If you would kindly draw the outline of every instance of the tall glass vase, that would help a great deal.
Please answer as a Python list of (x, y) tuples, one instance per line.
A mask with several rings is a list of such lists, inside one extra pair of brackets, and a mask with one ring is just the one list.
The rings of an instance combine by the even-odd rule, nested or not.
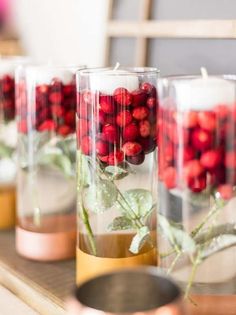
[(0, 229), (5, 229), (14, 227), (15, 223), (15, 210), (16, 206), (15, 203), (16, 169), (16, 154), (17, 132), (15, 117), (15, 68), (19, 65), (27, 63), (27, 58), (16, 57), (0, 58)]
[(236, 82), (234, 76), (212, 77), (203, 72), (203, 77), (183, 77), (163, 78), (159, 85), (159, 148), (159, 204), (160, 246), (161, 264), (182, 286), (185, 291), (185, 295), (190, 301), (190, 314), (222, 314), (226, 315), (235, 313), (236, 307), (236, 232), (235, 228), (236, 220), (236, 200), (235, 196), (236, 188)]
[(77, 155), (78, 173), (77, 184), (78, 216), (77, 263), (77, 282), (79, 283), (98, 274), (127, 266), (150, 265), (157, 265), (156, 220), (157, 189), (156, 184), (156, 126), (157, 94), (156, 90), (158, 71), (152, 68), (128, 68), (115, 70), (109, 69), (95, 69), (78, 71), (77, 80), (77, 98), (78, 102), (77, 113)]
[(75, 73), (76, 68), (49, 66), (30, 66), (23, 69), (19, 69), (17, 75), (17, 93), (16, 97), (18, 104), (18, 183), (16, 245), (18, 253), (30, 259), (46, 261), (64, 259), (73, 257), (75, 253), (76, 227), (76, 183), (75, 179), (76, 155), (75, 119), (76, 100)]

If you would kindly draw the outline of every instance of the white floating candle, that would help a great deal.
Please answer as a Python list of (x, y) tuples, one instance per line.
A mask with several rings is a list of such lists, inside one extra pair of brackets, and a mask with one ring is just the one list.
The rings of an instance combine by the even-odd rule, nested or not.
[(126, 88), (130, 92), (138, 88), (139, 87), (139, 83), (138, 76), (134, 73), (127, 71), (114, 68), (114, 70), (108, 70), (104, 69), (104, 71), (99, 72), (95, 73), (90, 76), (90, 89), (93, 91), (100, 91), (100, 92), (108, 95), (112, 95), (115, 89), (122, 87), (122, 88)]
[(72, 82), (74, 74), (72, 71), (58, 67), (46, 67), (48, 66), (42, 67), (38, 66), (40, 67), (35, 66), (37, 67), (28, 67), (26, 70), (27, 80), (30, 85), (30, 82), (34, 82), (39, 85), (42, 84), (50, 84), (52, 80), (52, 79), (56, 78), (60, 80), (65, 84)]
[(178, 109), (183, 111), (188, 110), (194, 110), (199, 111), (210, 110), (218, 104), (226, 104), (230, 105), (234, 103), (236, 96), (234, 83), (224, 79), (207, 75), (207, 73), (204, 69), (202, 72), (202, 78), (193, 79), (189, 82), (184, 81), (174, 82), (174, 84)]

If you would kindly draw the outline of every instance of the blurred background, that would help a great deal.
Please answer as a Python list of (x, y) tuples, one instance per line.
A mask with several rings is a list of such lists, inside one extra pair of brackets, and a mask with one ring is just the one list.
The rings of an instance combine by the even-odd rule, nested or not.
[[(126, 22), (127, 21), (137, 22), (144, 18), (143, 11), (145, 6), (141, 5), (145, 0), (58, 0), (0, 0), (0, 23), (1, 31), (0, 54), (27, 54), (40, 61), (53, 61), (65, 63), (72, 63), (85, 64), (89, 66), (102, 66), (106, 64), (114, 64), (118, 61), (122, 64), (131, 66), (137, 64), (137, 54), (144, 46), (139, 44), (137, 38), (130, 36), (117, 36), (109, 38), (109, 46), (107, 46), (108, 40), (107, 35), (108, 15), (110, 11), (110, 19)], [(211, 73), (236, 72), (236, 66), (235, 58), (236, 52), (236, 39), (226, 38), (222, 39), (165, 38), (161, 38), (147, 38), (145, 43), (145, 53), (143, 64), (157, 66), (163, 74), (190, 73), (197, 73), (200, 66), (206, 66)], [(180, 0), (176, 1), (170, 0), (146, 0), (150, 5), (145, 17), (149, 20), (161, 21), (178, 20), (232, 20), (236, 18), (236, 0)], [(112, 8), (109, 7), (112, 1)]]

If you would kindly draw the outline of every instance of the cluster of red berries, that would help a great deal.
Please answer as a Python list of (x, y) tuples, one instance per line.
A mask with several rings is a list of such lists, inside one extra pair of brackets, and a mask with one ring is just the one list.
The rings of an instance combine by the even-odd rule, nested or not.
[[(32, 113), (32, 124), (35, 129), (40, 132), (47, 131), (53, 131), (62, 136), (66, 136), (75, 132), (75, 123), (76, 101), (76, 87), (74, 82), (65, 85), (61, 80), (54, 78), (50, 84), (45, 84), (37, 85), (35, 89), (35, 113)], [(17, 103), (20, 119), (18, 126), (19, 131), (26, 134), (28, 130), (27, 117), (29, 111), (27, 107), (25, 84), (23, 84), (16, 87)]]
[(236, 107), (229, 106), (222, 104), (214, 107), (213, 111), (191, 111), (182, 113), (178, 113), (173, 109), (168, 109), (160, 108), (159, 113), (158, 129), (159, 131), (158, 137), (159, 151), (159, 174), (160, 178), (165, 184), (168, 189), (172, 189), (176, 187), (187, 186), (192, 192), (202, 192), (209, 184), (217, 189), (225, 199), (229, 199), (233, 193), (233, 187), (236, 183), (236, 141), (235, 143), (236, 128), (231, 128), (236, 125)]
[(7, 122), (15, 119), (15, 83), (14, 79), (15, 78), (10, 75), (6, 74), (0, 80), (0, 110), (3, 114), (3, 120)]
[[(84, 154), (89, 156), (93, 150), (96, 150), (96, 154), (101, 161), (109, 165), (116, 165), (123, 162), (126, 159), (129, 163), (138, 165), (144, 163), (145, 155), (151, 152), (156, 148), (156, 122), (157, 100), (157, 92), (155, 86), (147, 82), (143, 82), (137, 90), (131, 92), (122, 87), (115, 89), (112, 95), (107, 95), (100, 93), (94, 93), (88, 90), (80, 92), (78, 98), (78, 119), (77, 130), (78, 144)], [(96, 135), (96, 140), (93, 144), (94, 135)], [(93, 116), (94, 121), (90, 120)]]

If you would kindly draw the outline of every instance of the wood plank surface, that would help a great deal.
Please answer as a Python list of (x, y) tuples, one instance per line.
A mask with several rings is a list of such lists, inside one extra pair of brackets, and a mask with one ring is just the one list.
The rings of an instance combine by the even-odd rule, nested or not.
[(124, 21), (126, 22), (113, 20), (108, 23), (107, 33), (109, 37), (136, 37), (159, 38), (196, 38), (219, 39), (230, 39), (236, 38), (236, 20), (188, 20), (180, 21), (182, 20), (158, 21), (142, 21), (134, 22)]
[(73, 260), (53, 263), (41, 263), (27, 260), (21, 257), (15, 252), (14, 237), (14, 231), (4, 231), (0, 233), (0, 283), (38, 312), (39, 314), (46, 315), (60, 315), (65, 314), (64, 303), (66, 299), (75, 285), (75, 263)]

